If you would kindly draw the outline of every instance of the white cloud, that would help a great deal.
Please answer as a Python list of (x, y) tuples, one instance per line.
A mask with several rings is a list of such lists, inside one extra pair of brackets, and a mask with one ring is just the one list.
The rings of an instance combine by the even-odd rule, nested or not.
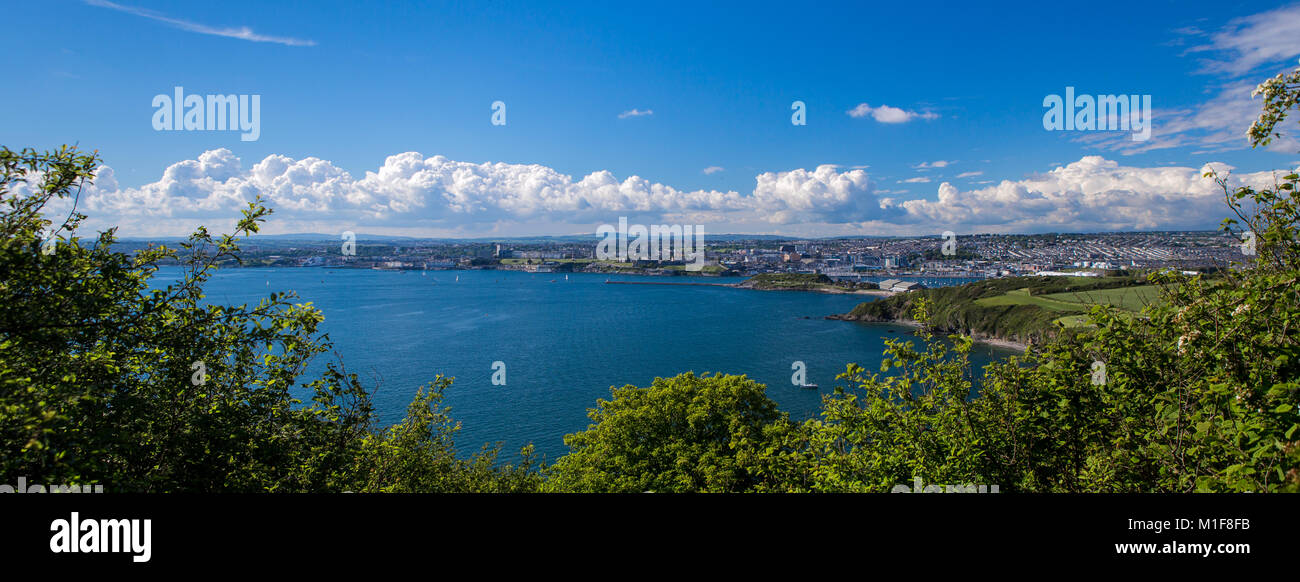
[[(227, 149), (219, 149), (170, 165), (158, 180), (136, 187), (123, 188), (111, 166), (100, 166), (95, 183), (85, 190), (79, 208), (90, 216), (87, 227), (93, 230), (119, 225), (122, 236), (183, 235), (204, 224), (214, 231), (227, 231), (247, 203), (260, 194), (275, 211), (265, 232), (364, 232), (418, 236), (468, 236), (572, 233), (625, 216), (638, 221), (706, 224), (711, 232), (777, 232), (794, 235), (875, 234), (916, 234), (948, 229), (972, 232), (1021, 232), (1212, 228), (1227, 214), (1222, 191), (1202, 175), (1202, 167), (1128, 167), (1094, 155), (1031, 177), (964, 191), (945, 181), (938, 186), (936, 199), (899, 200), (888, 196), (906, 192), (877, 189), (863, 169), (841, 170), (832, 165), (758, 174), (750, 194), (709, 190), (684, 191), (635, 176), (620, 180), (606, 170), (576, 178), (539, 164), (471, 163), (408, 152), (387, 157), (382, 166), (358, 178), (327, 160), (270, 155), (249, 167)], [(1234, 184), (1272, 185), (1271, 172), (1233, 176)], [(67, 214), (66, 200), (49, 208), (51, 215)], [(902, 182), (925, 183), (923, 175)]]
[(1215, 73), (1224, 72), (1237, 76), (1248, 73), (1261, 67), (1272, 67), (1281, 62), (1291, 61), (1300, 54), (1300, 3), (1260, 13), (1233, 19), (1217, 31), (1211, 34), (1209, 44), (1201, 45), (1188, 50), (1189, 53), (1209, 52), (1215, 55), (1202, 61), (1207, 72)]
[(965, 172), (955, 176), (959, 179), (964, 178), (969, 178), (983, 175), (984, 171), (971, 171)]
[(649, 109), (645, 110), (634, 109), (622, 112), (618, 117), (621, 119), (632, 117), (648, 116), (653, 115), (653, 111)]
[(702, 173), (709, 175), (716, 173), (721, 172), (725, 170), (722, 166), (710, 166), (703, 169)]
[[(1028, 232), (1094, 230), (1198, 229), (1213, 227), (1228, 212), (1223, 193), (1212, 180), (1203, 177), (1204, 168), (1176, 167), (1145, 168), (1124, 166), (1098, 156), (1087, 156), (1078, 161), (1040, 175), (1016, 181), (1004, 180), (994, 186), (963, 191), (945, 181), (939, 186), (937, 200), (914, 200), (901, 203), (909, 220), (941, 226), (957, 226), (980, 232)], [(1261, 187), (1271, 183), (1272, 173), (1260, 172), (1232, 178), (1234, 182)], [(1231, 170), (1226, 166), (1217, 164), (1219, 170)]]
[(123, 235), (182, 235), (201, 224), (211, 226), (231, 224), (251, 199), (261, 194), (275, 211), (274, 219), (281, 227), (267, 230), (295, 232), (307, 225), (370, 225), (378, 232), (480, 231), (502, 221), (575, 224), (606, 222), (623, 215), (655, 219), (690, 216), (694, 220), (778, 223), (808, 220), (830, 220), (839, 215), (861, 221), (880, 211), (864, 170), (838, 171), (835, 166), (759, 174), (751, 195), (709, 190), (683, 191), (634, 176), (619, 181), (609, 171), (597, 171), (579, 179), (540, 165), (462, 162), (410, 152), (389, 156), (381, 167), (359, 178), (325, 160), (270, 155), (248, 168), (228, 149), (217, 149), (167, 167), (159, 180), (134, 188), (120, 188), (111, 167), (101, 166), (96, 183), (88, 188), (80, 206), (91, 216), (95, 229), (121, 224)]
[(928, 183), (932, 180), (928, 177), (924, 176), (919, 176), (899, 181), (899, 183)]
[(912, 167), (915, 169), (922, 169), (920, 170), (939, 168), (944, 168), (955, 162), (946, 160), (938, 160), (933, 162), (922, 162), (919, 164)]
[(182, 30), (203, 34), (233, 38), (255, 42), (267, 42), (295, 46), (316, 46), (316, 41), (284, 37), (280, 37), (258, 34), (248, 27), (224, 28), (210, 26), (167, 16), (151, 10), (121, 5), (105, 0), (84, 0), (87, 5), (106, 8), (158, 21)]
[(938, 118), (939, 115), (928, 111), (919, 113), (885, 105), (873, 107), (866, 103), (860, 103), (846, 113), (853, 118), (862, 118), (870, 115), (876, 122), (891, 124), (904, 123), (917, 118), (929, 120)]

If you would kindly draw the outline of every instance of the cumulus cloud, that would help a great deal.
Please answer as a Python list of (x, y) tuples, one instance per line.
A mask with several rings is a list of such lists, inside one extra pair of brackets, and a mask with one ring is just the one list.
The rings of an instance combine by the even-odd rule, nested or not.
[(709, 175), (716, 173), (721, 172), (725, 170), (722, 166), (710, 166), (703, 169), (702, 173)]
[(754, 190), (749, 195), (711, 190), (684, 191), (633, 175), (621, 180), (605, 170), (577, 178), (538, 164), (470, 163), (410, 152), (389, 156), (381, 167), (358, 177), (326, 160), (270, 155), (249, 167), (224, 147), (168, 166), (158, 180), (138, 187), (121, 188), (110, 165), (100, 167), (94, 185), (88, 187), (81, 206), (100, 228), (120, 224), (125, 235), (182, 235), (201, 223), (210, 226), (231, 224), (248, 202), (261, 195), (275, 211), (275, 221), (284, 228), (270, 228), (268, 232), (334, 225), (368, 225), (382, 232), (470, 231), (490, 229), (496, 223), (581, 224), (607, 222), (622, 215), (648, 220), (672, 219), (779, 224), (788, 222), (833, 220), (838, 216), (864, 221), (881, 210), (863, 170), (840, 171), (832, 165), (757, 175)]
[(860, 103), (846, 113), (852, 118), (861, 118), (869, 116), (877, 122), (891, 124), (905, 123), (917, 118), (929, 120), (938, 118), (940, 115), (930, 112), (917, 112), (884, 105), (873, 107), (866, 103)]
[[(895, 197), (906, 190), (878, 190), (863, 169), (842, 170), (833, 165), (758, 174), (751, 192), (704, 190), (684, 191), (636, 176), (620, 179), (605, 170), (577, 178), (538, 164), (472, 163), (409, 152), (389, 156), (380, 167), (358, 177), (326, 160), (270, 155), (250, 166), (224, 148), (167, 166), (158, 180), (136, 187), (122, 187), (112, 167), (100, 166), (94, 183), (84, 191), (79, 208), (90, 216), (89, 229), (119, 226), (123, 236), (185, 235), (198, 225), (227, 230), (251, 200), (261, 195), (275, 211), (265, 232), (339, 232), (343, 230), (417, 236), (468, 236), (572, 233), (625, 216), (637, 222), (706, 224), (711, 232), (760, 232), (819, 236), (853, 234), (919, 234), (945, 230), (972, 232), (1022, 232), (1213, 228), (1226, 213), (1221, 190), (1196, 167), (1130, 167), (1093, 155), (1042, 174), (965, 191), (944, 181), (931, 198), (901, 200)], [(1274, 182), (1270, 172), (1233, 176), (1234, 183), (1266, 187)], [(49, 209), (54, 217), (67, 212), (66, 201)], [(929, 178), (917, 177), (902, 182), (924, 184)]]
[[(906, 219), (919, 223), (963, 228), (968, 231), (995, 232), (1026, 232), (1104, 230), (1200, 229), (1213, 227), (1227, 212), (1222, 191), (1212, 180), (1202, 177), (1207, 168), (1173, 167), (1146, 168), (1121, 166), (1117, 162), (1097, 156), (1087, 156), (1078, 161), (1039, 175), (1016, 181), (1004, 180), (994, 186), (964, 191), (947, 182), (940, 184), (936, 200), (914, 200), (902, 202)], [(1233, 177), (1233, 183), (1264, 187), (1272, 184), (1273, 174), (1268, 171)], [(1231, 167), (1215, 163), (1216, 171), (1230, 171)]]
[(835, 165), (822, 165), (811, 171), (800, 169), (783, 172), (767, 172), (757, 176), (755, 189), (748, 200), (753, 210), (767, 217), (768, 222), (775, 224), (786, 224), (794, 222), (844, 222), (859, 221), (880, 217), (882, 206), (871, 193), (872, 186), (865, 171), (861, 170), (838, 171)]
[(621, 113), (617, 116), (621, 119), (632, 117), (648, 116), (653, 115), (653, 111), (649, 109), (641, 110), (635, 108)]

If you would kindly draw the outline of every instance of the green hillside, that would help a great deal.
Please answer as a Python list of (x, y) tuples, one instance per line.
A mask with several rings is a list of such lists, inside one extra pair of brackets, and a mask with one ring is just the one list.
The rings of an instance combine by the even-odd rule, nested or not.
[(1112, 305), (1122, 310), (1136, 312), (1159, 298), (1159, 287), (1147, 284), (1143, 277), (1020, 277), (979, 281), (961, 286), (921, 290), (898, 295), (879, 301), (862, 303), (850, 313), (838, 318), (862, 321), (906, 321), (916, 300), (927, 297), (932, 303), (933, 324), (940, 330), (1025, 343), (1044, 340), (1056, 331), (1058, 322), (1070, 327), (1079, 325), (1090, 306), (1097, 304)]

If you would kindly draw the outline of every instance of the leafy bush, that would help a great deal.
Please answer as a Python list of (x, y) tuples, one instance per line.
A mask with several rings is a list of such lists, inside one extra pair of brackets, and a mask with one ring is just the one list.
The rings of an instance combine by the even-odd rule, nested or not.
[(564, 437), (571, 451), (546, 470), (549, 490), (587, 492), (737, 492), (761, 488), (766, 475), (758, 458), (773, 454), (768, 445), (778, 439), (782, 431), (792, 428), (786, 417), (765, 394), (765, 387), (741, 375), (699, 376), (689, 372), (672, 378), (656, 378), (648, 388), (630, 386), (612, 389), (611, 400), (598, 400), (596, 408), (588, 411), (593, 424), (586, 430)]

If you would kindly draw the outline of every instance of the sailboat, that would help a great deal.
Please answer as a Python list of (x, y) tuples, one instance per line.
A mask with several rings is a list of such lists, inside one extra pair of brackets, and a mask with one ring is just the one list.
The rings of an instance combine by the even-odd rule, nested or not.
[(569, 279), (569, 277), (566, 273), (565, 278), (566, 281), (570, 280)]
[(459, 280), (459, 276), (457, 275), (455, 279), (455, 282), (458, 282)]

